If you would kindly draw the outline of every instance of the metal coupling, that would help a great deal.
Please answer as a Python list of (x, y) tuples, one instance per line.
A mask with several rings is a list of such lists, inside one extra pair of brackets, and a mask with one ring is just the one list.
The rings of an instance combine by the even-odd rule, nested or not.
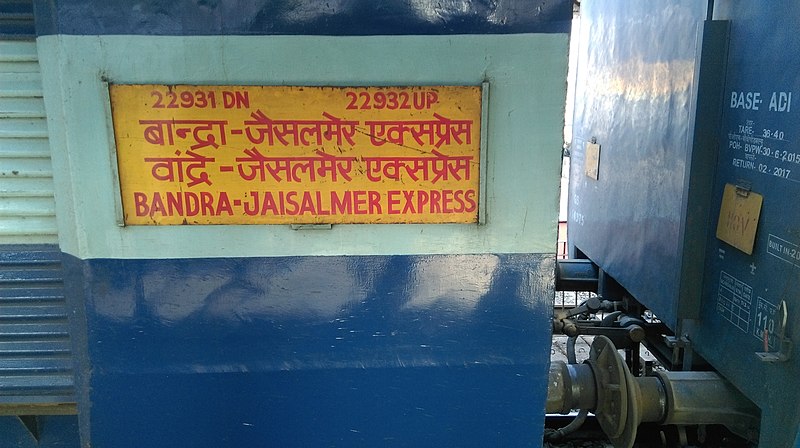
[(582, 364), (552, 363), (550, 370), (546, 411), (550, 413), (566, 413), (578, 409), (593, 411), (601, 427), (616, 448), (631, 448), (636, 438), (638, 426), (643, 422), (678, 425), (722, 424), (733, 432), (754, 442), (758, 440), (759, 416), (758, 409), (727, 381), (715, 372), (658, 372), (656, 376), (634, 377), (609, 339), (603, 336), (596, 336), (592, 344), (589, 360)]
[(575, 409), (582, 409), (593, 410), (597, 401), (596, 382), (591, 367), (586, 364), (568, 364), (560, 361), (550, 364), (548, 394), (546, 404), (546, 412), (566, 414)]

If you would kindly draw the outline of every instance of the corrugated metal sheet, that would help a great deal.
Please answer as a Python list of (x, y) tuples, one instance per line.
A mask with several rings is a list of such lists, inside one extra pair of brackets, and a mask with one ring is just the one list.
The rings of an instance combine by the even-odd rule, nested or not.
[(61, 254), (56, 246), (46, 245), (37, 246), (21, 245), (17, 246), (4, 246), (0, 251), (0, 414), (46, 414), (75, 412), (73, 369), (67, 313), (64, 294)]
[(36, 244), (57, 242), (57, 227), (55, 219), (54, 191), (45, 112), (42, 95), (41, 80), (37, 58), (36, 43), (31, 41), (0, 41), (0, 244)]
[(0, 0), (0, 39), (30, 39), (35, 37), (35, 30), (32, 0)]
[(63, 282), (63, 272), (57, 234), (51, 160), (36, 44), (33, 40), (33, 24), (32, 1), (0, 0), (0, 415), (72, 414), (76, 412), (74, 392), (73, 365)]

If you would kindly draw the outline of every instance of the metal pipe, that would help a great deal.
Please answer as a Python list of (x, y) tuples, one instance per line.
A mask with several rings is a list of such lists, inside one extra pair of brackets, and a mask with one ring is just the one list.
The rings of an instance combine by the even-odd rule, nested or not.
[(545, 440), (550, 441), (557, 441), (574, 432), (582, 426), (586, 419), (588, 415), (588, 409), (581, 409), (578, 413), (574, 419), (570, 423), (563, 427), (553, 431), (545, 434)]
[(665, 388), (667, 408), (664, 424), (685, 425), (710, 424), (723, 424), (733, 432), (747, 439), (756, 440), (759, 423), (759, 410), (734, 387), (717, 373), (709, 372), (683, 371), (685, 372), (656, 372)]
[(550, 367), (549, 376), (548, 394), (546, 404), (546, 412), (566, 414), (575, 409), (594, 409), (597, 401), (596, 383), (592, 369), (588, 364), (567, 364), (563, 362), (553, 362)]
[(575, 409), (594, 411), (601, 425), (615, 447), (631, 447), (634, 441), (640, 422), (654, 422), (667, 425), (688, 425), (721, 424), (740, 436), (752, 441), (758, 441), (759, 415), (758, 409), (734, 387), (718, 374), (713, 372), (657, 372), (657, 376), (643, 377), (634, 377), (622, 361), (611, 340), (598, 335), (592, 345), (590, 360), (583, 364), (567, 364), (563, 362), (551, 363), (546, 411), (550, 412), (567, 413)]
[(555, 285), (557, 291), (586, 291), (597, 292), (599, 273), (597, 266), (587, 259), (568, 259), (566, 260), (557, 260), (556, 267), (556, 276)]
[(566, 346), (567, 358), (569, 364), (577, 364), (577, 357), (575, 348), (577, 340), (577, 336), (569, 336), (567, 340)]

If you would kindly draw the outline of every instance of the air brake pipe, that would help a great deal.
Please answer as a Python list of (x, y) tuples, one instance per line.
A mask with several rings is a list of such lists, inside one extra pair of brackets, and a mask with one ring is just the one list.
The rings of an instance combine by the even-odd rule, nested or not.
[(556, 275), (555, 286), (557, 291), (584, 291), (597, 292), (599, 275), (599, 271), (597, 266), (587, 259), (568, 259), (564, 260), (557, 260), (556, 267)]

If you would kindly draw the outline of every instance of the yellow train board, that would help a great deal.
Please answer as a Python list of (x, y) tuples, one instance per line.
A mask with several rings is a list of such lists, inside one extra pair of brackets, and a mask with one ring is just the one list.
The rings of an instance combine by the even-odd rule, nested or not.
[(481, 86), (373, 87), (219, 86), (174, 85), (113, 85), (109, 86), (124, 220), (126, 225), (419, 223), (476, 223), (478, 218), (481, 110)]

